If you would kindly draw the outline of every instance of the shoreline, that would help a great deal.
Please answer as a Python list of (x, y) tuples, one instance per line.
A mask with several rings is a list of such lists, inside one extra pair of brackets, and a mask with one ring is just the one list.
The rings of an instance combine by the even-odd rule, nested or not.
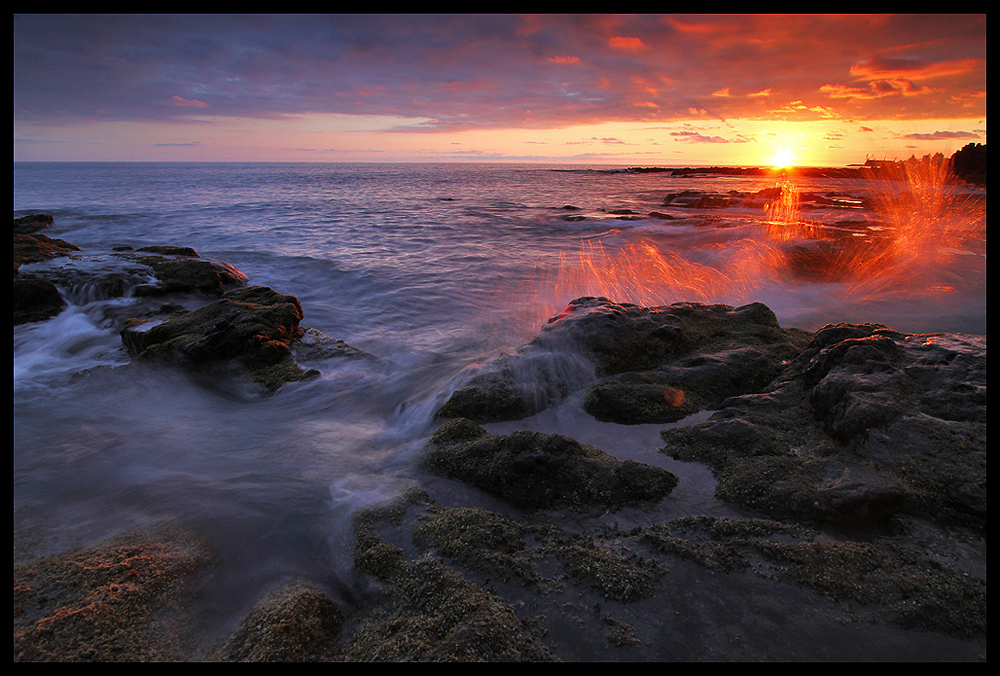
[[(70, 660), (362, 661), (749, 660), (985, 659), (985, 342), (950, 334), (905, 335), (877, 325), (833, 325), (809, 334), (778, 326), (769, 309), (680, 303), (662, 309), (582, 297), (518, 354), (521, 363), (534, 363), (553, 406), (568, 388), (546, 356), (570, 334), (581, 340), (601, 375), (584, 400), (599, 416), (660, 423), (702, 407), (716, 412), (705, 422), (663, 432), (663, 454), (713, 468), (723, 498), (759, 514), (751, 518), (689, 517), (647, 527), (596, 527), (573, 533), (552, 525), (553, 515), (622, 509), (602, 488), (621, 480), (616, 496), (637, 496), (630, 486), (650, 486), (644, 500), (670, 500), (671, 483), (557, 435), (487, 434), (475, 417), (515, 420), (529, 413), (512, 393), (501, 364), (487, 365), (457, 391), (467, 393), (446, 410), (421, 455), (442, 458), (425, 472), (491, 492), (540, 472), (560, 478), (558, 494), (539, 487), (504, 515), (478, 506), (441, 506), (420, 484), (355, 516), (352, 551), (364, 595), (347, 599), (315, 580), (290, 580), (259, 600), (236, 626), (206, 646), (191, 615), (215, 565), (210, 545), (178, 523), (124, 534), (88, 549), (15, 565), (15, 661)], [(156, 264), (171, 293), (201, 293), (209, 307), (249, 281), (235, 272), (201, 287), (202, 272), (220, 267), (183, 248), (122, 252), (142, 265)], [(301, 310), (253, 358), (290, 373)], [(899, 454), (900, 441), (916, 449), (913, 433), (939, 441), (928, 453)], [(957, 565), (970, 548), (982, 552), (982, 578)], [(70, 244), (37, 239), (44, 255), (76, 255)], [(941, 470), (966, 478), (964, 484), (934, 486), (932, 476)], [(475, 478), (486, 457), (499, 471), (484, 480)], [(904, 399), (903, 380), (922, 387), (920, 397)], [(928, 411), (955, 424), (927, 428)], [(321, 347), (363, 359), (332, 339)], [(949, 454), (937, 458), (945, 433), (954, 433)], [(186, 369), (189, 362), (166, 350), (167, 362)], [(194, 312), (158, 316), (162, 326)], [(84, 582), (77, 577), (85, 561), (95, 574)], [(656, 407), (642, 402), (648, 391), (659, 392)], [(227, 353), (208, 361), (244, 358)], [(824, 635), (823, 648), (807, 646)]]

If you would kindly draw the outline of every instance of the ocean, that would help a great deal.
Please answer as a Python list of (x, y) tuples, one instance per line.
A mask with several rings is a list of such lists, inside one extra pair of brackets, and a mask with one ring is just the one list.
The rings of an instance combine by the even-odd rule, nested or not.
[[(55, 216), (44, 234), (74, 243), (88, 256), (104, 256), (115, 246), (178, 245), (193, 247), (202, 258), (232, 264), (255, 284), (298, 297), (304, 309), (303, 324), (375, 356), (377, 360), (316, 363), (321, 378), (286, 385), (271, 397), (209, 387), (175, 368), (128, 368), (116, 321), (136, 299), (99, 297), (85, 288), (63, 290), (71, 305), (53, 320), (14, 327), (14, 520), (16, 556), (49, 553), (92, 542), (134, 524), (176, 518), (202, 532), (219, 548), (222, 563), (214, 585), (226, 613), (242, 611), (278, 580), (300, 576), (347, 597), (359, 591), (350, 563), (350, 518), (357, 509), (390, 498), (415, 481), (442, 504), (503, 506), (454, 482), (421, 475), (415, 461), (437, 424), (433, 414), (469, 370), (530, 340), (546, 320), (579, 296), (601, 296), (650, 306), (686, 301), (740, 305), (756, 301), (768, 304), (783, 325), (811, 331), (835, 322), (877, 322), (901, 331), (986, 333), (986, 190), (910, 180), (702, 174), (683, 176), (596, 166), (480, 164), (168, 163), (14, 163), (14, 217), (41, 212)], [(699, 464), (677, 462), (658, 452), (662, 425), (621, 426), (592, 420), (572, 398), (527, 420), (486, 425), (493, 432), (529, 429), (567, 434), (619, 457), (667, 467), (682, 479), (659, 513), (579, 514), (569, 528), (698, 514), (731, 516), (743, 513), (714, 499), (712, 474)], [(718, 195), (716, 201), (696, 202), (696, 195)]]

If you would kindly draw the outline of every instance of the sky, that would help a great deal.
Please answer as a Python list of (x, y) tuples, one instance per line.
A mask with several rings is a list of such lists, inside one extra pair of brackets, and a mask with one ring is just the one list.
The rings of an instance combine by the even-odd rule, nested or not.
[(636, 166), (834, 166), (939, 153), (950, 155), (969, 143), (986, 143), (986, 15), (512, 15), (299, 15), (21, 15), (14, 15), (14, 161), (227, 161), (526, 162)]

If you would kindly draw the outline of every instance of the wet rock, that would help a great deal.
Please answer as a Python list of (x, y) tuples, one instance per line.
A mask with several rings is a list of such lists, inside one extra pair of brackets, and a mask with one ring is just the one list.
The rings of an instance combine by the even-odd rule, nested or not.
[(730, 206), (731, 200), (730, 196), (724, 195), (707, 194), (694, 191), (684, 191), (679, 193), (672, 193), (665, 196), (662, 205), (664, 206), (695, 209), (725, 208)]
[(195, 310), (182, 312), (159, 324), (143, 321), (132, 323), (122, 331), (122, 340), (131, 355), (140, 360), (158, 360), (198, 367), (237, 362), (259, 383), (271, 392), (283, 384), (317, 375), (315, 371), (305, 372), (296, 365), (291, 355), (290, 344), (301, 336), (299, 324), (303, 315), (299, 301), (293, 296), (278, 293), (267, 287), (252, 286), (228, 291), (218, 300)]
[(35, 233), (51, 225), (54, 221), (53, 217), (48, 214), (32, 214), (18, 218), (14, 218), (13, 225), (13, 230), (15, 234), (30, 234)]
[(584, 297), (571, 302), (560, 315), (549, 320), (535, 339), (514, 353), (504, 355), (469, 375), (439, 411), (440, 417), (465, 417), (482, 422), (518, 419), (533, 414), (600, 379), (588, 396), (588, 410), (601, 418), (621, 422), (663, 422), (679, 419), (695, 406), (705, 405), (727, 396), (760, 388), (780, 372), (781, 364), (799, 354), (809, 338), (803, 331), (781, 328), (771, 310), (759, 302), (740, 307), (718, 304), (682, 303), (650, 308), (612, 302), (605, 298)]
[(604, 505), (612, 508), (661, 500), (677, 485), (677, 477), (665, 470), (633, 461), (621, 462), (606, 453), (562, 435), (519, 431), (508, 436), (494, 435), (464, 418), (445, 422), (425, 447), (421, 465), (427, 471), (463, 481), (502, 498), (519, 508), (534, 510), (568, 506)]
[(16, 275), (23, 264), (43, 261), (65, 256), (70, 256), (77, 252), (81, 251), (78, 246), (61, 239), (53, 239), (41, 234), (19, 234), (15, 233), (13, 239), (13, 268)]
[(55, 557), (22, 563), (14, 566), (14, 661), (174, 661), (186, 659), (196, 638), (190, 634), (194, 624), (185, 611), (195, 594), (194, 582), (216, 558), (213, 548), (196, 534), (171, 524), (129, 531), (86, 549)]
[(181, 256), (197, 258), (198, 254), (194, 249), (190, 247), (171, 245), (151, 245), (138, 248), (137, 251), (151, 253), (174, 256)]
[[(219, 296), (227, 290), (247, 284), (247, 276), (228, 263), (201, 259), (195, 250), (189, 247), (166, 245), (147, 246), (136, 250), (126, 246), (114, 247), (113, 253), (84, 253), (76, 246), (63, 240), (54, 240), (40, 234), (14, 234), (14, 275), (43, 279), (68, 290), (85, 289), (84, 295), (103, 298), (120, 297), (130, 293), (138, 297), (156, 297), (171, 294), (196, 294)], [(32, 265), (30, 271), (23, 265), (70, 258), (67, 264), (40, 266)]]
[(320, 361), (330, 359), (360, 359), (372, 361), (377, 361), (377, 358), (373, 355), (353, 347), (341, 339), (332, 337), (314, 328), (306, 328), (300, 332), (298, 338), (289, 344), (297, 361)]
[(14, 325), (47, 320), (59, 314), (65, 306), (65, 302), (55, 284), (47, 280), (27, 278), (15, 278), (13, 296), (13, 321)]
[(728, 398), (706, 422), (664, 432), (665, 452), (678, 459), (708, 462), (720, 477), (719, 497), (773, 515), (824, 521), (882, 522), (897, 513), (916, 513), (986, 532), (986, 337), (955, 334), (903, 334), (876, 324), (835, 324), (820, 329), (809, 346), (765, 392)]
[(169, 255), (182, 257), (177, 258), (146, 256), (137, 259), (138, 262), (151, 268), (155, 277), (155, 283), (138, 285), (134, 289), (135, 296), (157, 296), (182, 293), (200, 293), (218, 295), (233, 287), (246, 284), (247, 276), (229, 264), (204, 260), (190, 257), (194, 250), (180, 249), (192, 253), (177, 253), (178, 247), (147, 247), (139, 250), (159, 250), (173, 252)]
[(623, 374), (606, 378), (588, 389), (584, 402), (584, 409), (598, 419), (622, 423), (653, 423), (674, 422), (701, 410), (718, 408), (726, 398), (762, 390), (781, 373), (784, 360), (796, 349), (783, 343), (779, 350), (753, 347), (727, 349), (679, 359), (657, 369)]
[(628, 531), (627, 535), (657, 552), (694, 561), (714, 572), (727, 573), (750, 571), (777, 580), (816, 590), (827, 597), (860, 605), (885, 620), (904, 628), (966, 637), (986, 636), (986, 582), (942, 563), (929, 551), (890, 542), (841, 542), (819, 541), (817, 532), (801, 526), (764, 519), (732, 519), (697, 516), (683, 518)]
[(500, 580), (543, 594), (558, 590), (559, 582), (541, 573), (541, 564), (550, 557), (557, 561), (563, 573), (577, 586), (596, 592), (606, 600), (624, 603), (636, 602), (653, 594), (667, 569), (654, 560), (648, 560), (634, 554), (622, 555), (600, 546), (592, 536), (570, 533), (549, 524), (513, 519), (487, 510), (471, 508), (448, 508), (432, 505), (417, 520), (412, 532), (413, 543), (422, 551), (432, 551), (486, 580)]
[(228, 662), (306, 662), (329, 661), (336, 659), (340, 652), (340, 633), (345, 617), (338, 604), (326, 594), (308, 583), (295, 581), (283, 585), (258, 602), (242, 620), (232, 634), (214, 656), (213, 660)]
[(512, 607), (481, 585), (462, 575), (439, 559), (426, 555), (409, 560), (403, 550), (379, 536), (379, 528), (385, 521), (396, 522), (399, 517), (395, 506), (387, 511), (378, 506), (359, 515), (356, 521), (355, 566), (383, 585), (385, 602), (363, 610), (352, 634), (345, 642), (344, 659), (350, 661), (554, 661), (558, 659), (527, 628)]

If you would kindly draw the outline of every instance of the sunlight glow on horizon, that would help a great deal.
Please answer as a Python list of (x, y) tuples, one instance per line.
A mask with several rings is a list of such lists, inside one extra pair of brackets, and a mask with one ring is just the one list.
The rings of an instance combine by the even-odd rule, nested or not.
[(961, 134), (942, 134), (938, 131), (985, 127), (985, 123), (965, 120), (871, 121), (862, 125), (835, 120), (818, 122), (782, 122), (754, 120), (646, 122), (613, 122), (546, 129), (474, 129), (454, 132), (416, 131), (424, 120), (409, 120), (401, 117), (312, 114), (279, 119), (202, 118), (201, 125), (160, 124), (153, 122), (91, 122), (86, 127), (44, 128), (29, 124), (20, 125), (20, 137), (15, 140), (15, 160), (29, 161), (145, 161), (498, 162), (648, 166), (845, 166), (864, 162), (868, 156), (894, 160), (940, 152), (949, 156), (970, 141), (986, 141)]

